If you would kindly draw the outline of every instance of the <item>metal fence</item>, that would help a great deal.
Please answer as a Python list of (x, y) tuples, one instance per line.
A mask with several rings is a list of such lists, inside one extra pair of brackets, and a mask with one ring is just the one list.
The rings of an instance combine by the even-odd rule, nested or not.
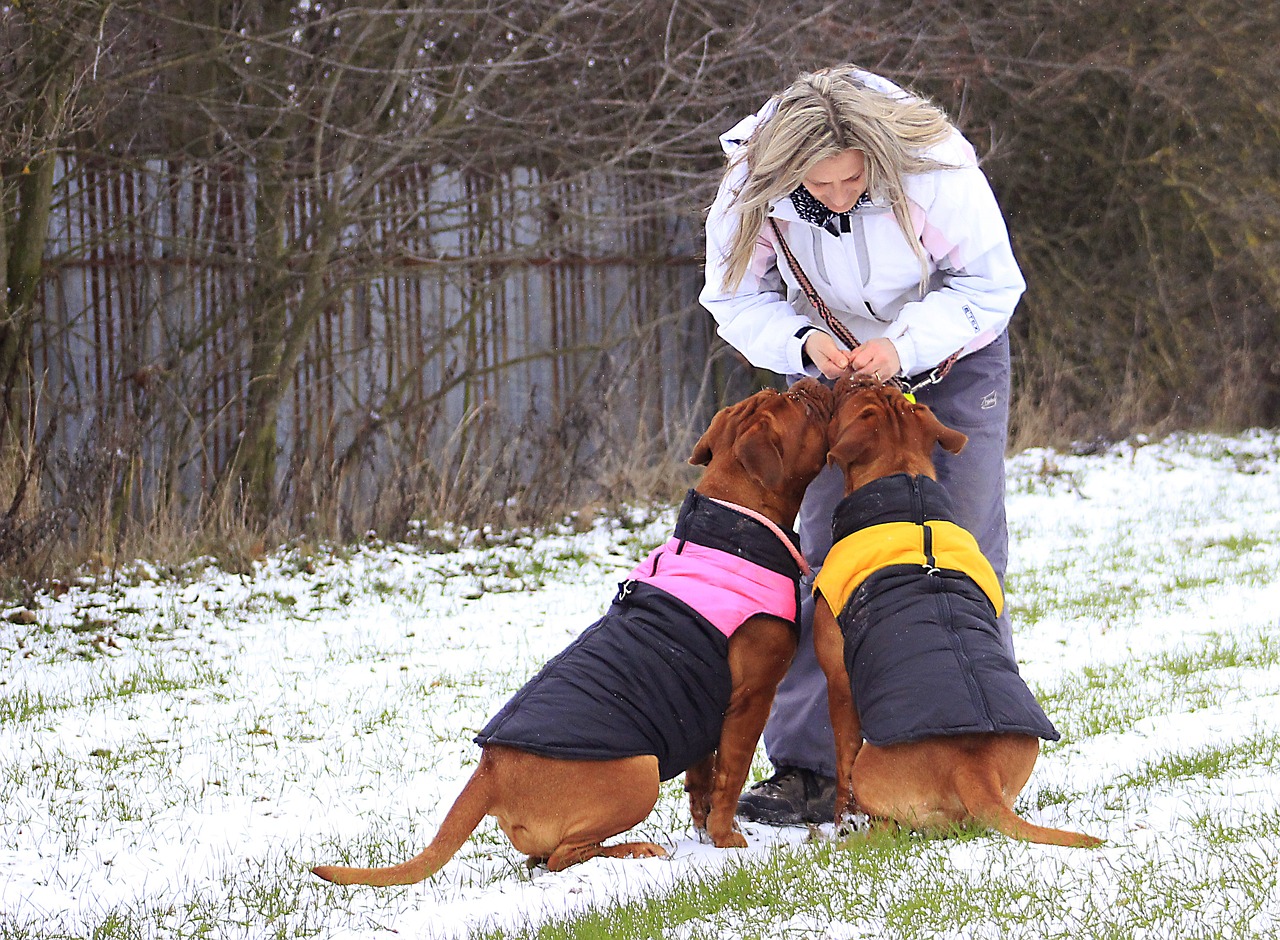
[[(305, 466), (353, 465), (365, 488), (409, 462), (433, 459), (481, 409), (487, 434), (553, 434), (573, 412), (609, 413), (589, 431), (595, 448), (642, 423), (651, 434), (686, 436), (715, 403), (707, 382), (717, 345), (709, 318), (696, 305), (700, 268), (697, 206), (677, 215), (652, 212), (664, 196), (629, 178), (554, 185), (525, 170), (498, 181), (479, 181), (435, 168), (418, 168), (387, 181), (342, 234), (340, 251), (325, 268), (326, 307), (296, 362), (288, 399), (280, 408), (278, 440), (282, 480)], [(244, 168), (154, 162), (126, 171), (77, 163), (61, 165), (42, 296), (44, 314), (33, 341), (33, 370), (39, 389), (39, 419), (47, 425), (55, 414), (56, 447), (70, 454), (86, 446), (106, 446), (127, 429), (145, 481), (188, 493), (205, 492), (229, 463), (244, 425), (251, 321), (245, 312), (254, 283), (254, 178)], [(313, 194), (299, 186), (291, 200), (292, 247), (304, 250)]]

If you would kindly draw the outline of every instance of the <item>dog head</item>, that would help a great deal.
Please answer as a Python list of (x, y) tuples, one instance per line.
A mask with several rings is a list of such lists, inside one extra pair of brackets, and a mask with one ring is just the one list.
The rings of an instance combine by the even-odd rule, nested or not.
[(929, 407), (909, 400), (898, 387), (854, 376), (840, 378), (835, 387), (835, 408), (829, 431), (829, 461), (844, 473), (847, 492), (852, 491), (872, 480), (895, 473), (934, 476), (933, 447), (938, 444), (951, 453), (959, 453), (968, 439), (966, 435), (942, 424)]
[(804, 378), (782, 393), (768, 388), (718, 412), (694, 448), (689, 463), (708, 467), (699, 490), (708, 484), (757, 490), (756, 495), (723, 496), (748, 506), (760, 498), (759, 490), (796, 502), (825, 463), (827, 448), (827, 428), (833, 412), (833, 392), (816, 379)]

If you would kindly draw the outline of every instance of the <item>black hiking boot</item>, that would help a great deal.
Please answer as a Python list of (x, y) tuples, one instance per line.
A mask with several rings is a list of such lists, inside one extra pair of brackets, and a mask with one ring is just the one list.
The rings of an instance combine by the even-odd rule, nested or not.
[(755, 784), (739, 798), (736, 815), (746, 820), (776, 826), (831, 822), (834, 816), (835, 780), (807, 769), (794, 767), (779, 767), (771, 777)]

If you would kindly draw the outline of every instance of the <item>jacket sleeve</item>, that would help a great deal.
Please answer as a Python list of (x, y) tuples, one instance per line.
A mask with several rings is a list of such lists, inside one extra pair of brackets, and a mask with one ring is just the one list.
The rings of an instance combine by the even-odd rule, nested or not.
[[(1011, 247), (1003, 216), (985, 176), (970, 155), (960, 168), (935, 171), (919, 179), (911, 196), (923, 218), (916, 222), (923, 245), (938, 273), (931, 283), (935, 287), (919, 300), (906, 304), (887, 334), (898, 350), (904, 374), (913, 375), (934, 368), (956, 351), (967, 352), (984, 346), (1005, 329), (1026, 286)], [(942, 157), (954, 163), (960, 154), (953, 150)], [(962, 144), (967, 157), (973, 151)]]
[(752, 365), (784, 375), (805, 373), (818, 376), (816, 367), (804, 363), (802, 352), (803, 340), (815, 327), (807, 317), (797, 313), (787, 300), (786, 287), (779, 272), (775, 246), (766, 232), (759, 233), (751, 262), (737, 290), (729, 291), (724, 288), (725, 255), (739, 220), (731, 206), (734, 186), (740, 184), (739, 173), (727, 175), (711, 208), (706, 227), (706, 253), (705, 282), (699, 300), (718, 323), (718, 334), (745, 357)]

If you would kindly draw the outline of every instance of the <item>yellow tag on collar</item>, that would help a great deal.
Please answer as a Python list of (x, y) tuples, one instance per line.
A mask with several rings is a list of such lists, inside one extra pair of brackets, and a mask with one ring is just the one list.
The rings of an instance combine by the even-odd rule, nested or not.
[(912, 404), (916, 404), (916, 398), (914, 394), (910, 392), (905, 392), (903, 396), (905, 400)]

